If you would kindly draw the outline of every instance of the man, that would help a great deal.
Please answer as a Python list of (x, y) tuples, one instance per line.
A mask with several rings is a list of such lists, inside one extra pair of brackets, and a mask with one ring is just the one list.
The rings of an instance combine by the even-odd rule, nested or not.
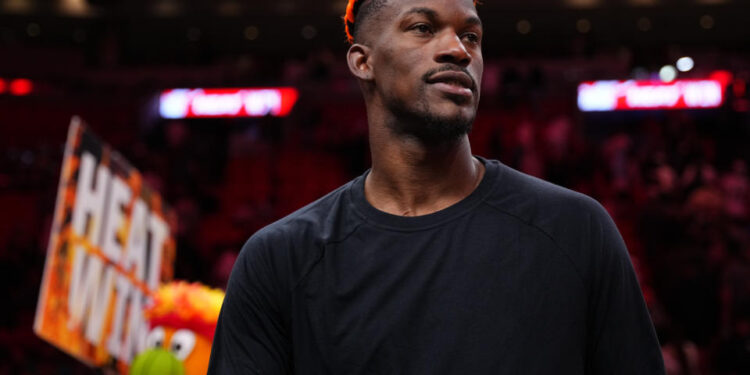
[(660, 349), (626, 249), (616, 227), (600, 205), (588, 197), (514, 171), (499, 162), (472, 156), (467, 136), (477, 111), (483, 65), (481, 46), (482, 25), (472, 0), (350, 0), (345, 23), (352, 42), (347, 57), (350, 70), (359, 82), (366, 102), (372, 158), (371, 170), (319, 200), (254, 234), (245, 245), (233, 269), (215, 336), (209, 374), (663, 374)]

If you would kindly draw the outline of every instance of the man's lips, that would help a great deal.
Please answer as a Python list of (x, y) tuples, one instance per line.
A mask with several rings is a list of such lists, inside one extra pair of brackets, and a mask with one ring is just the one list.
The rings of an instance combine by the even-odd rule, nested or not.
[(434, 84), (436, 88), (454, 95), (467, 96), (472, 96), (475, 87), (473, 79), (465, 73), (458, 71), (443, 71), (432, 75), (427, 79), (427, 83)]

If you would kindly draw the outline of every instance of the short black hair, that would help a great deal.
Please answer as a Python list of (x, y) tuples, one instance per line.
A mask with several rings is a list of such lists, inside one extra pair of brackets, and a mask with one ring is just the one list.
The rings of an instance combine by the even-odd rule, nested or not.
[(383, 8), (388, 0), (361, 0), (354, 3), (353, 10), (354, 22), (348, 25), (355, 42), (359, 40), (358, 36), (361, 29), (366, 20), (371, 18), (379, 10)]

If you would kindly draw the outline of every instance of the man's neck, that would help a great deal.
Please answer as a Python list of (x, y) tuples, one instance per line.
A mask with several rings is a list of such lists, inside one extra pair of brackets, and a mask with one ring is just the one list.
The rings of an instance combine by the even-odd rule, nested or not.
[(467, 197), (477, 187), (484, 173), (484, 165), (472, 156), (468, 136), (463, 136), (454, 142), (438, 145), (427, 145), (415, 139), (395, 136), (381, 126), (379, 132), (371, 128), (370, 138), (372, 157), (372, 168), (365, 182), (365, 197), (375, 208), (391, 214), (403, 216), (419, 216), (433, 213), (448, 207)]

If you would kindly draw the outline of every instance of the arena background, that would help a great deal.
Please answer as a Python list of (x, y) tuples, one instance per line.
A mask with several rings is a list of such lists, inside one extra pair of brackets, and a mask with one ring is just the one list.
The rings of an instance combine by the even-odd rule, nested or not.
[[(6, 301), (0, 317), (0, 374), (85, 374), (94, 372), (36, 337), (31, 329), (42, 273), (67, 128), (72, 115), (80, 115), (100, 137), (124, 154), (176, 211), (179, 222), (175, 276), (223, 288), (240, 245), (256, 230), (334, 189), (368, 168), (367, 128), (362, 98), (343, 61), (347, 46), (341, 20), (345, 1), (152, 0), (0, 0), (0, 279)], [(473, 152), (597, 198), (610, 211), (627, 243), (658, 332), (669, 374), (750, 374), (750, 184), (748, 178), (750, 127), (750, 26), (750, 4), (744, 0), (527, 0), (523, 1), (486, 1), (478, 8), (485, 27), (484, 48), (485, 70), (480, 111), (471, 136)], [(599, 80), (659, 79), (659, 70), (686, 55), (694, 60), (694, 68), (676, 78), (706, 78), (718, 70), (728, 78), (723, 105), (714, 109), (639, 111), (581, 112), (576, 100), (580, 82)], [(301, 96), (288, 117), (164, 120), (158, 113), (159, 92), (174, 88), (295, 86)]]

